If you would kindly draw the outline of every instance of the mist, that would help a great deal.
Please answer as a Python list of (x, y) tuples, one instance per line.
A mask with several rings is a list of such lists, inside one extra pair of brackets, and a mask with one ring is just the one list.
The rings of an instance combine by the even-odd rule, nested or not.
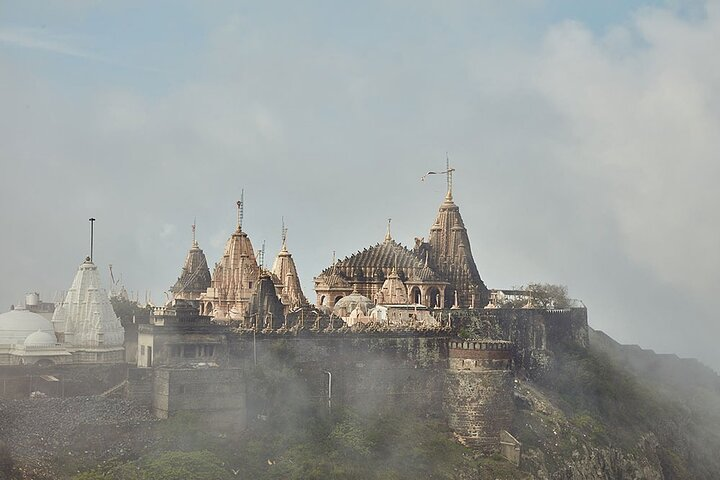
[(630, 3), (620, 7), (598, 3), (550, 8), (543, 2), (485, 2), (452, 4), (384, 2), (350, 6), (284, 3), (238, 6), (231, 2), (200, 7), (190, 4), (6, 4), (0, 17), (0, 143), (0, 212), (3, 265), (0, 275), (0, 306), (5, 311), (30, 291), (39, 291), (46, 301), (68, 288), (75, 270), (89, 252), (89, 217), (96, 217), (95, 260), (106, 271), (109, 263), (130, 292), (159, 304), (178, 275), (191, 240), (190, 226), (197, 218), (198, 240), (211, 265), (220, 258), (224, 244), (235, 225), (235, 202), (245, 188), (245, 228), (257, 250), (265, 240), (267, 260), (280, 249), (281, 217), (289, 228), (288, 246), (296, 261), (306, 295), (312, 300), (312, 278), (331, 262), (333, 251), (341, 258), (383, 239), (387, 218), (392, 218), (393, 237), (406, 244), (427, 234), (445, 190), (441, 178), (419, 182), (425, 172), (442, 168), (447, 154), (456, 170), (454, 197), (463, 214), (481, 276), (490, 289), (543, 281), (563, 284), (588, 306), (590, 324), (622, 342), (698, 358), (718, 370), (720, 361), (713, 339), (720, 335), (713, 292), (720, 281), (720, 222), (710, 209), (720, 201), (717, 189), (720, 61), (714, 51), (720, 36), (720, 8), (709, 2)]

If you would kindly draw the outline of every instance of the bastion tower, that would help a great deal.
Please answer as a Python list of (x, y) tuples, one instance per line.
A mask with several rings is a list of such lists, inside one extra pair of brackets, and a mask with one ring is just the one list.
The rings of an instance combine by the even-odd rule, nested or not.
[(455, 432), (461, 442), (469, 447), (489, 453), (499, 452), (501, 435), (510, 429), (513, 415), (513, 387), (514, 375), (512, 371), (512, 343), (507, 341), (482, 339), (470, 340), (455, 339), (448, 343), (448, 370), (446, 376), (443, 402), (450, 428)]

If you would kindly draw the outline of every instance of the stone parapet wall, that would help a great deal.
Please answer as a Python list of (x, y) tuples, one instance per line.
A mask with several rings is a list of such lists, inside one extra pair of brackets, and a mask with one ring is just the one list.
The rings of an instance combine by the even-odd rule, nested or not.
[(479, 310), (463, 309), (441, 311), (444, 319), (450, 314), (454, 335), (467, 335), (509, 341), (513, 343), (513, 361), (515, 369), (531, 375), (546, 369), (555, 350), (563, 347), (588, 348), (589, 344), (588, 335), (587, 312), (586, 308), (574, 308), (550, 310), (538, 308), (487, 308)]

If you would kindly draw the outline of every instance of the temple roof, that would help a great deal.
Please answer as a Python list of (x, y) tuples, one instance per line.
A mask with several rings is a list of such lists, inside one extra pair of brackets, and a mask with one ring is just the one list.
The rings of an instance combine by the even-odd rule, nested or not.
[(205, 255), (195, 241), (188, 253), (180, 276), (171, 289), (174, 294), (185, 292), (204, 293), (211, 284), (211, 278)]
[(277, 285), (283, 287), (282, 292), (281, 299), (284, 304), (289, 305), (293, 308), (308, 304), (307, 300), (302, 291), (300, 280), (297, 271), (295, 263), (291, 255), (286, 246), (285, 240), (283, 238), (283, 245), (274, 262), (272, 269), (273, 282)]
[(383, 268), (414, 269), (422, 265), (422, 259), (406, 247), (392, 239), (388, 239), (383, 242), (357, 252), (354, 254), (339, 261), (336, 265), (338, 268), (355, 267), (367, 268), (365, 267)]
[(106, 290), (102, 287), (99, 273), (96, 266), (88, 257), (80, 266), (68, 291), (64, 300), (55, 310), (52, 321), (56, 330), (65, 334), (65, 341), (70, 344), (81, 347), (114, 346), (122, 346), (124, 339), (124, 330), (111, 304)]

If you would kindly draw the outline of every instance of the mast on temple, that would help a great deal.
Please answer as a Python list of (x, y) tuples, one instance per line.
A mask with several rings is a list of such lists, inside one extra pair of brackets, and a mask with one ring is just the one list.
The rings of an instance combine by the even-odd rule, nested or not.
[(91, 227), (90, 244), (90, 254), (89, 258), (91, 263), (93, 260), (94, 238), (94, 223), (96, 220), (95, 218), (91, 218), (89, 219)]
[(447, 291), (445, 298), (445, 307), (457, 306), (464, 308), (475, 306), (478, 299), (481, 307), (488, 303), (489, 293), (479, 274), (471, 252), (468, 234), (458, 207), (453, 201), (453, 174), (455, 169), (450, 166), (448, 155), (446, 153), (446, 170), (441, 172), (430, 171), (422, 177), (422, 181), (429, 175), (446, 175), (447, 183), (447, 193), (444, 201), (440, 206), (435, 222), (431, 227), (426, 252), (429, 258), (429, 263), (452, 287), (454, 292)]
[(388, 218), (387, 229), (385, 240), (387, 242), (392, 241), (391, 230), (391, 223), (392, 219), (390, 218)]
[(421, 181), (425, 180), (427, 176), (432, 175), (446, 175), (447, 179), (447, 189), (446, 200), (451, 202), (453, 198), (452, 194), (453, 182), (453, 173), (456, 169), (450, 167), (448, 154), (446, 152), (446, 170), (440, 172), (430, 171), (421, 177)]
[(244, 214), (244, 189), (242, 189), (241, 192), (241, 198), (237, 203), (237, 225), (238, 231), (242, 231), (242, 225)]

